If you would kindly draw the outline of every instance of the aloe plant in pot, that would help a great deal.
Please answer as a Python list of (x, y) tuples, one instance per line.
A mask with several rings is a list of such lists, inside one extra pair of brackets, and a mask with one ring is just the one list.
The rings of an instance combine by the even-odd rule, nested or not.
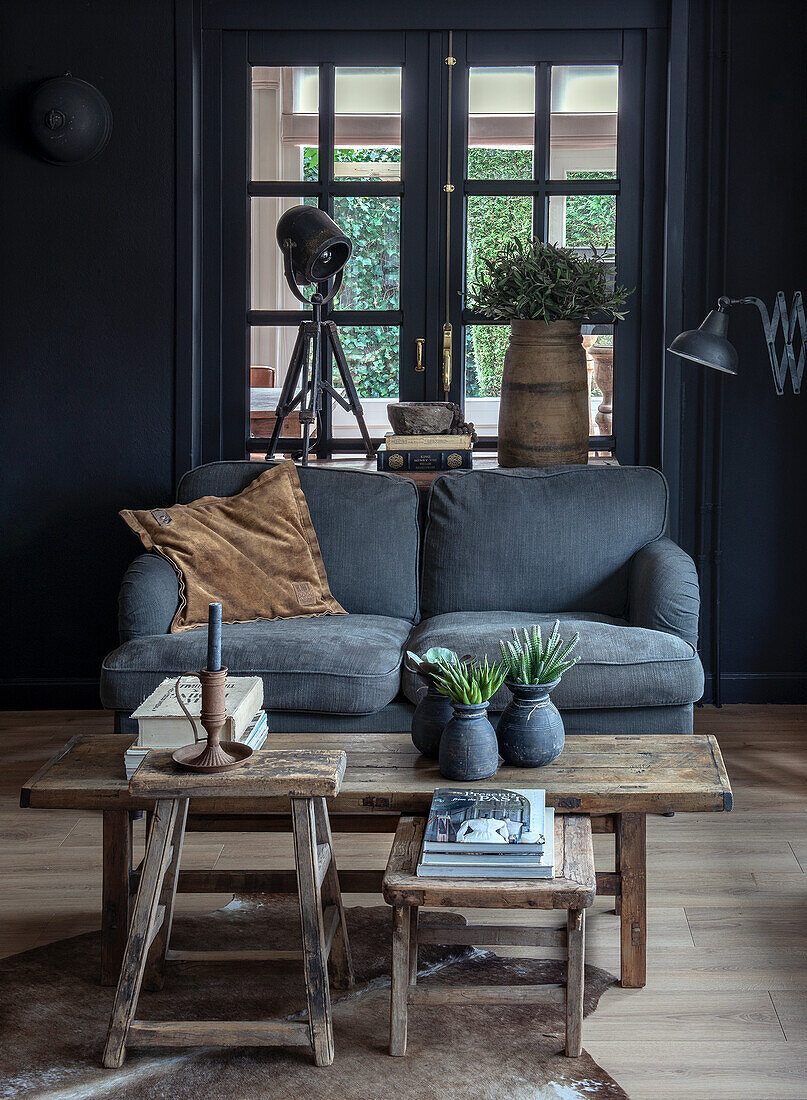
[(588, 454), (589, 416), (586, 359), (582, 344), (581, 323), (596, 314), (611, 320), (622, 319), (629, 290), (611, 284), (609, 268), (602, 253), (592, 246), (590, 255), (582, 255), (576, 250), (534, 240), (528, 244), (512, 237), (495, 257), (483, 260), (482, 270), (466, 295), (468, 308), (494, 321), (510, 321), (511, 336), (504, 363), (498, 425), (498, 463), (505, 467), (586, 464)]
[(549, 638), (544, 642), (539, 624), (523, 631), (523, 641), (514, 629), (512, 641), (499, 641), (506, 677), (505, 682), (514, 697), (501, 715), (497, 728), (499, 750), (506, 763), (514, 766), (535, 767), (544, 766), (559, 756), (565, 743), (565, 731), (562, 717), (550, 698), (550, 692), (556, 687), (564, 673), (580, 660), (570, 655), (579, 642), (579, 634), (564, 642), (560, 635), (560, 623), (556, 620)]
[(460, 659), (454, 651), (444, 647), (432, 647), (420, 656), (408, 650), (406, 654), (405, 666), (419, 677), (426, 687), (426, 691), (420, 698), (413, 714), (411, 735), (414, 745), (423, 756), (437, 759), (442, 731), (453, 715), (452, 702), (435, 680), (435, 675), (440, 672), (441, 667), (437, 662), (441, 660), (452, 666), (459, 665)]
[(453, 715), (443, 730), (439, 745), (439, 763), (441, 774), (447, 779), (466, 781), (488, 778), (497, 772), (499, 755), (496, 734), (487, 717), (487, 709), (489, 701), (504, 681), (505, 671), (500, 663), (489, 664), (486, 657), (483, 663), (471, 664), (467, 662), (451, 663), (441, 658), (436, 661), (439, 670), (434, 674), (436, 684), (452, 701)]

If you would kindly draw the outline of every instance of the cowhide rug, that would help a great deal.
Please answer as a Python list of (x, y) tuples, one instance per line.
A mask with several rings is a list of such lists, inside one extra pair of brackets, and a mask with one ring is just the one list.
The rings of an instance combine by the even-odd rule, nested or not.
[[(388, 907), (350, 908), (348, 920), (357, 984), (348, 994), (332, 990), (336, 1058), (331, 1068), (316, 1069), (307, 1048), (268, 1048), (143, 1051), (131, 1047), (122, 1070), (104, 1070), (99, 1063), (114, 990), (99, 986), (99, 933), (91, 933), (58, 942), (0, 961), (0, 1097), (4, 1100), (273, 1100), (560, 1100), (626, 1097), (624, 1091), (585, 1053), (577, 1060), (562, 1055), (564, 1026), (560, 1005), (410, 1007), (408, 1056), (394, 1059), (387, 1054), (391, 921)], [(205, 966), (170, 967), (164, 991), (142, 994), (138, 1015), (149, 1019), (297, 1017), (305, 1010), (305, 995), (298, 964)], [(241, 899), (210, 916), (177, 919), (171, 941), (176, 948), (291, 947), (300, 944), (296, 900)], [(503, 958), (473, 949), (425, 946), (420, 953), (420, 972), (447, 984), (557, 982), (562, 976), (562, 963)], [(614, 978), (600, 969), (587, 966), (585, 1008), (591, 1013)]]

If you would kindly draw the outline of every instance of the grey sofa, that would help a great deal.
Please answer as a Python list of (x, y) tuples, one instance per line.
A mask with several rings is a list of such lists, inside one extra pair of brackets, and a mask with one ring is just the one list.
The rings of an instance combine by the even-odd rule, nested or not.
[[(460, 651), (498, 657), (498, 640), (513, 628), (560, 619), (564, 634), (579, 632), (581, 662), (569, 671), (553, 695), (570, 733), (678, 733), (692, 730), (693, 705), (703, 693), (703, 671), (696, 651), (699, 607), (698, 581), (693, 561), (665, 535), (669, 493), (663, 475), (648, 467), (595, 467), (470, 471), (437, 477), (424, 509), (412, 481), (392, 475), (315, 467), (298, 470), (333, 593), (350, 615), (224, 625), (222, 656), (233, 674), (262, 676), (272, 729), (377, 731), (407, 729), (422, 684), (403, 668), (404, 653), (438, 644)], [(131, 729), (129, 715), (164, 676), (200, 668), (205, 659), (205, 627), (175, 636), (167, 632), (178, 601), (177, 579), (169, 563), (155, 554), (143, 554), (134, 561), (124, 577), (119, 600), (120, 645), (102, 663), (101, 694), (104, 706), (115, 711), (118, 730)], [(199, 467), (181, 478), (177, 501), (237, 493), (266, 467), (262, 462), (222, 462)], [(503, 687), (490, 706), (494, 720), (510, 697)]]

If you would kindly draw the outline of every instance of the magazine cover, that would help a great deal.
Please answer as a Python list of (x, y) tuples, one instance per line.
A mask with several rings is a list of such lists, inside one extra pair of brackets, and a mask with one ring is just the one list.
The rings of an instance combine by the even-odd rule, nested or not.
[(467, 846), (479, 849), (506, 851), (509, 845), (528, 845), (537, 849), (544, 846), (544, 790), (469, 789), (439, 788), (435, 791), (425, 833), (425, 845), (433, 850), (436, 845), (450, 845), (455, 851)]

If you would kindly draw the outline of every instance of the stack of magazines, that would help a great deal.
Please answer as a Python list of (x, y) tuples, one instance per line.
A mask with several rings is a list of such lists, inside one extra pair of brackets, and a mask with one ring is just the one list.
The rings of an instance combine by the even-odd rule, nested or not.
[(546, 807), (544, 790), (470, 789), (442, 788), (435, 790), (425, 833), (423, 851), (416, 872), (418, 876), (487, 879), (552, 878), (554, 871), (554, 810)]

